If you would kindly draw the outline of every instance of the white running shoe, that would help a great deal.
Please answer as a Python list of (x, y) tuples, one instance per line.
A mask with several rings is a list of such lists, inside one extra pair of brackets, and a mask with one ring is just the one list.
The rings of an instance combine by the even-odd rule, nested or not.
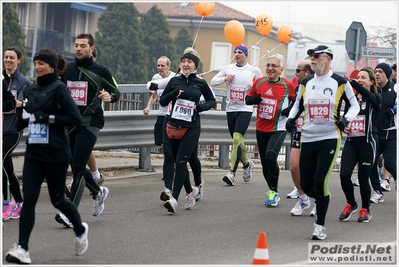
[(87, 251), (89, 243), (88, 241), (88, 237), (89, 227), (87, 223), (83, 222), (82, 223), (83, 227), (84, 225), (85, 231), (80, 237), (76, 237), (75, 244), (75, 255), (79, 256), (84, 254)]
[(311, 211), (309, 215), (309, 216), (314, 217), (316, 217), (317, 213), (316, 207), (316, 203), (314, 203), (313, 209)]
[(31, 262), (29, 251), (27, 251), (20, 246), (21, 245), (14, 244), (12, 248), (7, 252), (6, 257), (6, 261), (13, 263), (24, 264), (30, 264)]
[(172, 192), (169, 188), (165, 187), (164, 190), (165, 191), (162, 191), (160, 196), (160, 200), (165, 201), (169, 200), (172, 196)]
[(178, 204), (175, 198), (171, 197), (173, 198), (171, 198), (165, 202), (164, 206), (168, 211), (172, 213), (176, 213), (176, 209), (178, 205)]
[(379, 204), (377, 203), (382, 203), (384, 202), (384, 198), (383, 194), (377, 193), (379, 192), (374, 191), (373, 195), (370, 199), (370, 202), (372, 203)]
[(291, 211), (291, 214), (295, 216), (298, 216), (302, 214), (304, 210), (309, 209), (311, 206), (311, 202), (309, 198), (308, 197), (307, 201), (303, 201), (303, 199), (299, 197), (298, 201), (295, 205)]
[(109, 189), (106, 187), (100, 187), (101, 191), (101, 195), (96, 197), (96, 198), (94, 201), (92, 214), (93, 216), (97, 216), (101, 215), (104, 209), (104, 202), (107, 198), (109, 194)]
[(186, 210), (190, 209), (195, 206), (195, 202), (196, 202), (195, 198), (197, 197), (199, 191), (198, 187), (193, 186), (192, 188), (193, 190), (191, 193), (187, 194), (186, 193), (185, 202), (185, 208)]
[(66, 227), (69, 228), (73, 228), (73, 224), (70, 221), (64, 214), (60, 212), (61, 213), (57, 213), (55, 217), (55, 220), (61, 224), (62, 224)]
[(294, 188), (288, 195), (287, 193), (287, 198), (291, 198), (292, 199), (297, 198), (299, 197), (299, 193), (296, 187), (294, 187)]
[(247, 168), (243, 168), (243, 178), (244, 182), (249, 182), (252, 177), (252, 175), (251, 170), (253, 166), (253, 161), (249, 160), (248, 162), (249, 166)]
[(314, 224), (314, 229), (313, 233), (311, 237), (312, 240), (323, 240), (327, 237), (326, 232), (326, 230), (324, 226), (316, 224)]
[(223, 180), (227, 185), (234, 186), (235, 176), (236, 175), (232, 172), (230, 171), (223, 177), (222, 181)]
[(199, 189), (199, 191), (196, 197), (195, 198), (196, 201), (199, 201), (204, 195), (204, 181), (202, 178), (202, 182), (199, 186), (195, 186)]
[(390, 180), (385, 179), (380, 181), (380, 185), (383, 191), (387, 191), (389, 192), (391, 191), (391, 187), (389, 181)]

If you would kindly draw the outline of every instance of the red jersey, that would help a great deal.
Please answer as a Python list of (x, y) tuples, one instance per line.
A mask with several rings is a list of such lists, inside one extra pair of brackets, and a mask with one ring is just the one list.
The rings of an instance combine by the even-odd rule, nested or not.
[(292, 82), (285, 78), (281, 78), (276, 82), (269, 81), (267, 77), (265, 76), (256, 80), (253, 84), (248, 96), (253, 97), (260, 94), (262, 101), (257, 106), (257, 111), (256, 130), (263, 132), (268, 132), (285, 131), (285, 126), (287, 117), (281, 115), (281, 111), (289, 106), (290, 100), (295, 102), (295, 87)]

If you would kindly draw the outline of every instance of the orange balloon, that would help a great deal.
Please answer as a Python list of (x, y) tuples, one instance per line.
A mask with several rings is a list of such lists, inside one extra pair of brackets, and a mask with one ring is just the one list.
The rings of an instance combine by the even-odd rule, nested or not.
[(197, 13), (201, 16), (208, 16), (214, 12), (215, 6), (214, 2), (195, 2), (195, 9)]
[(263, 14), (258, 15), (255, 21), (255, 24), (256, 28), (261, 35), (266, 36), (271, 32), (273, 26), (273, 22), (272, 18), (268, 15), (264, 13), (261, 13)]
[(278, 40), (282, 43), (287, 43), (292, 38), (293, 34), (292, 28), (288, 25), (284, 24), (279, 28), (277, 32), (277, 36)]
[(245, 36), (245, 29), (244, 27), (239, 21), (235, 20), (231, 20), (225, 24), (224, 33), (226, 38), (229, 42), (235, 46), (238, 46), (242, 44), (244, 40)]

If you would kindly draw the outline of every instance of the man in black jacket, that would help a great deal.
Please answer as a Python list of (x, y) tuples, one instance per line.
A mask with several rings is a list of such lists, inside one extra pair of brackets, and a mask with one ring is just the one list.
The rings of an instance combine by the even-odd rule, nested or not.
[[(71, 190), (71, 200), (78, 207), (84, 190), (84, 185), (90, 190), (94, 200), (92, 216), (98, 216), (104, 211), (104, 201), (108, 196), (109, 192), (108, 188), (98, 186), (94, 180), (90, 171), (86, 166), (88, 160), (95, 144), (100, 131), (104, 125), (104, 118), (102, 106), (102, 101), (109, 103), (115, 102), (119, 100), (119, 92), (118, 87), (109, 70), (105, 67), (94, 62), (92, 58), (92, 54), (94, 49), (94, 39), (92, 35), (88, 33), (84, 33), (78, 35), (75, 41), (75, 61), (68, 64), (67, 69), (62, 77), (62, 81), (66, 83), (74, 100), (78, 107), (82, 116), (82, 124), (68, 128), (72, 154), (71, 166), (73, 175), (73, 180)], [(60, 213), (56, 215), (56, 221), (67, 227), (71, 227), (70, 222)]]
[[(379, 90), (382, 95), (382, 102), (378, 121), (379, 123), (378, 127), (379, 131), (378, 136), (378, 146), (377, 159), (382, 153), (384, 160), (384, 167), (393, 175), (395, 182), (396, 180), (396, 126), (394, 116), (396, 113), (393, 108), (396, 100), (396, 91), (394, 88), (394, 83), (389, 80), (392, 73), (391, 67), (385, 63), (379, 63), (374, 70)], [(370, 177), (374, 193), (369, 201), (376, 204), (384, 202), (384, 199), (379, 180), (378, 169), (378, 160), (376, 160), (371, 172)]]

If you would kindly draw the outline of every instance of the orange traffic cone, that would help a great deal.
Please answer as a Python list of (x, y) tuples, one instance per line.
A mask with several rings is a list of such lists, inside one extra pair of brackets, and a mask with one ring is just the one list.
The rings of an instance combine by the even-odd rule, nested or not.
[(258, 265), (265, 264), (270, 264), (269, 257), (268, 246), (267, 242), (266, 233), (264, 232), (260, 232), (258, 239), (257, 245), (255, 251), (253, 261), (253, 265), (258, 264)]

